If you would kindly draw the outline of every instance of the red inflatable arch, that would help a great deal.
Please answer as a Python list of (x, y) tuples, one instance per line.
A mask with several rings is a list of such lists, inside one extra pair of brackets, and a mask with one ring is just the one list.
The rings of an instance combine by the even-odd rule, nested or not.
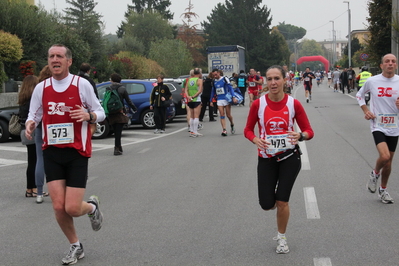
[(325, 68), (325, 71), (328, 72), (329, 68), (329, 62), (325, 57), (321, 56), (306, 56), (299, 58), (296, 63), (299, 64), (297, 65), (304, 63), (302, 62), (315, 61), (319, 61), (323, 63)]

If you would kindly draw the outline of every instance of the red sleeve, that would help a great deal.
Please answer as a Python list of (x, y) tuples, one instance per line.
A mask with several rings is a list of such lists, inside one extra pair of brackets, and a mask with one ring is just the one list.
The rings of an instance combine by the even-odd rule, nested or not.
[(259, 103), (259, 99), (258, 99), (254, 101), (251, 106), (249, 112), (246, 125), (244, 129), (244, 136), (249, 140), (252, 142), (252, 141), (256, 136), (255, 132), (254, 131), (255, 126), (258, 121), (258, 115)]
[(314, 135), (314, 133), (309, 121), (306, 113), (303, 107), (299, 101), (295, 99), (294, 101), (295, 115), (295, 119), (299, 127), (302, 132), (305, 132), (309, 135), (308, 140), (312, 139)]

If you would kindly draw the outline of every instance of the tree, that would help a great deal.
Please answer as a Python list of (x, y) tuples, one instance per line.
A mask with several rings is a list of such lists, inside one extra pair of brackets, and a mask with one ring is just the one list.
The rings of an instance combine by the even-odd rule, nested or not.
[(192, 67), (192, 59), (191, 55), (184, 42), (180, 40), (174, 39), (175, 40), (167, 39), (163, 39), (165, 40), (160, 40), (151, 44), (151, 48), (149, 54), (149, 58), (155, 61), (164, 68), (165, 74), (171, 77), (177, 77), (181, 75), (189, 73), (189, 72)]
[[(357, 51), (362, 50), (364, 49), (360, 43), (358, 37), (357, 39), (356, 37), (351, 40), (351, 50), (352, 58), (351, 62), (356, 62), (358, 61), (353, 61), (353, 55), (356, 54)], [(340, 60), (339, 65), (344, 66), (349, 66), (348, 53), (348, 46), (347, 46), (343, 49), (343, 53), (344, 57)], [(352, 66), (362, 66), (357, 64), (356, 64), (352, 63)], [(342, 60), (343, 59), (345, 60)]]
[(83, 41), (87, 42), (90, 48), (91, 56), (90, 62), (94, 64), (100, 61), (102, 54), (104, 50), (104, 41), (102, 35), (103, 22), (101, 20), (102, 16), (96, 12), (94, 10), (97, 4), (94, 0), (67, 0), (65, 1), (72, 6), (64, 9), (65, 15), (63, 18), (67, 26), (73, 28), (76, 32), (81, 37)]
[(197, 24), (191, 26), (192, 19), (199, 17), (196, 13), (192, 11), (193, 7), (190, 0), (188, 8), (187, 7), (182, 15), (184, 17), (183, 21), (183, 25), (178, 32), (177, 39), (181, 39), (186, 45), (190, 52), (194, 62), (193, 62), (195, 66), (202, 66), (206, 65), (206, 61), (205, 56), (200, 52), (204, 50), (205, 39), (201, 36), (197, 34)]
[(272, 64), (267, 59), (270, 49), (270, 27), (271, 23), (270, 10), (265, 5), (260, 7), (262, 0), (226, 0), (224, 4), (218, 3), (207, 18), (208, 20), (201, 23), (206, 36), (206, 42), (208, 46), (237, 45), (243, 46), (246, 50), (246, 65), (250, 68), (254, 68), (260, 70), (264, 70)]
[(136, 13), (132, 13), (128, 18), (125, 29), (126, 30), (125, 37), (130, 37), (135, 38), (144, 45), (145, 48), (144, 55), (148, 55), (149, 48), (152, 42), (164, 39), (173, 39), (173, 28), (169, 25), (168, 21), (163, 18), (159, 13), (155, 12), (149, 12), (145, 11), (141, 14)]
[(283, 23), (279, 23), (279, 24), (277, 27), (279, 31), (284, 37), (287, 40), (292, 40), (297, 39), (295, 40), (301, 39), (306, 35), (306, 31), (304, 28), (295, 26), (290, 24), (285, 24), (285, 22), (281, 22)]
[(7, 77), (4, 71), (4, 66), (3, 62), (11, 62), (20, 60), (22, 57), (23, 52), (22, 47), (22, 43), (20, 39), (15, 35), (0, 30), (0, 83), (1, 87), (0, 88), (2, 88), (2, 84), (7, 80)]
[(288, 66), (289, 62), (290, 52), (285, 38), (284, 37), (277, 28), (276, 26), (272, 31), (271, 33), (270, 48), (273, 53), (269, 53), (268, 58), (267, 58), (270, 65), (282, 65), (287, 64)]
[[(125, 18), (126, 20), (134, 13), (142, 14), (146, 12), (156, 12), (160, 14), (164, 19), (169, 20), (173, 20), (173, 18), (174, 14), (169, 11), (168, 8), (171, 4), (172, 3), (168, 0), (132, 0), (133, 5), (128, 5), (128, 9), (125, 13)], [(125, 33), (126, 22), (122, 22), (121, 24), (118, 28), (117, 34), (119, 38), (122, 38)]]
[(366, 18), (369, 24), (368, 29), (370, 32), (370, 38), (367, 43), (368, 45), (367, 49), (369, 56), (369, 61), (374, 65), (380, 65), (381, 57), (386, 54), (391, 52), (391, 34), (392, 4), (392, 0), (370, 0), (368, 3), (369, 17)]

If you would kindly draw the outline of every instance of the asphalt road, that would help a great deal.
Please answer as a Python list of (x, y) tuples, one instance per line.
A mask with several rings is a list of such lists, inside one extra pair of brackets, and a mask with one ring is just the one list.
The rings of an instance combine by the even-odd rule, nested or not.
[[(377, 155), (368, 124), (364, 118), (353, 94), (349, 96), (334, 92), (325, 84), (314, 86), (313, 101), (305, 104), (303, 87), (296, 87), (293, 95), (303, 103), (315, 132), (315, 138), (304, 145), (303, 168), (299, 175), (291, 196), (291, 215), (287, 233), (288, 242), (291, 252), (285, 255), (276, 254), (274, 237), (277, 233), (275, 211), (265, 212), (259, 206), (257, 198), (256, 170), (257, 158), (256, 148), (242, 134), (249, 107), (233, 107), (237, 134), (221, 137), (220, 121), (211, 123), (205, 118), (202, 138), (189, 138), (183, 116), (167, 125), (167, 134), (157, 135), (138, 126), (123, 131), (124, 156), (113, 156), (113, 138), (94, 140), (94, 153), (90, 162), (87, 198), (93, 193), (99, 196), (104, 217), (103, 228), (97, 232), (92, 231), (87, 216), (75, 219), (79, 237), (85, 248), (85, 258), (79, 261), (78, 265), (281, 265), (347, 266), (399, 265), (398, 243), (399, 167), (395, 158), (388, 190), (397, 203), (389, 205), (381, 204), (377, 195), (366, 192), (366, 182)], [(56, 223), (49, 197), (40, 206), (33, 199), (24, 197), (26, 161), (26, 148), (16, 141), (0, 144), (0, 181), (3, 189), (0, 195), (0, 265), (59, 265), (69, 244)]]

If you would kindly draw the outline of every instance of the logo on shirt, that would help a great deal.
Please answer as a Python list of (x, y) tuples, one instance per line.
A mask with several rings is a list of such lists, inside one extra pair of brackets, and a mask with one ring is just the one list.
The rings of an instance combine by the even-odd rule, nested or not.
[(273, 117), (275, 118), (271, 118), (268, 122), (267, 120), (267, 126), (270, 130), (272, 132), (275, 134), (282, 133), (284, 133), (286, 128), (287, 128), (287, 122), (283, 119), (279, 117)]
[(62, 103), (48, 102), (49, 108), (48, 114), (51, 115), (55, 115), (55, 114), (59, 115), (63, 115), (66, 113), (64, 112), (69, 112), (73, 109), (71, 108), (73, 107), (65, 106), (65, 103)]
[(395, 90), (394, 92), (392, 88), (387, 88), (379, 87), (378, 90), (378, 97), (391, 97), (396, 94), (398, 93)]

